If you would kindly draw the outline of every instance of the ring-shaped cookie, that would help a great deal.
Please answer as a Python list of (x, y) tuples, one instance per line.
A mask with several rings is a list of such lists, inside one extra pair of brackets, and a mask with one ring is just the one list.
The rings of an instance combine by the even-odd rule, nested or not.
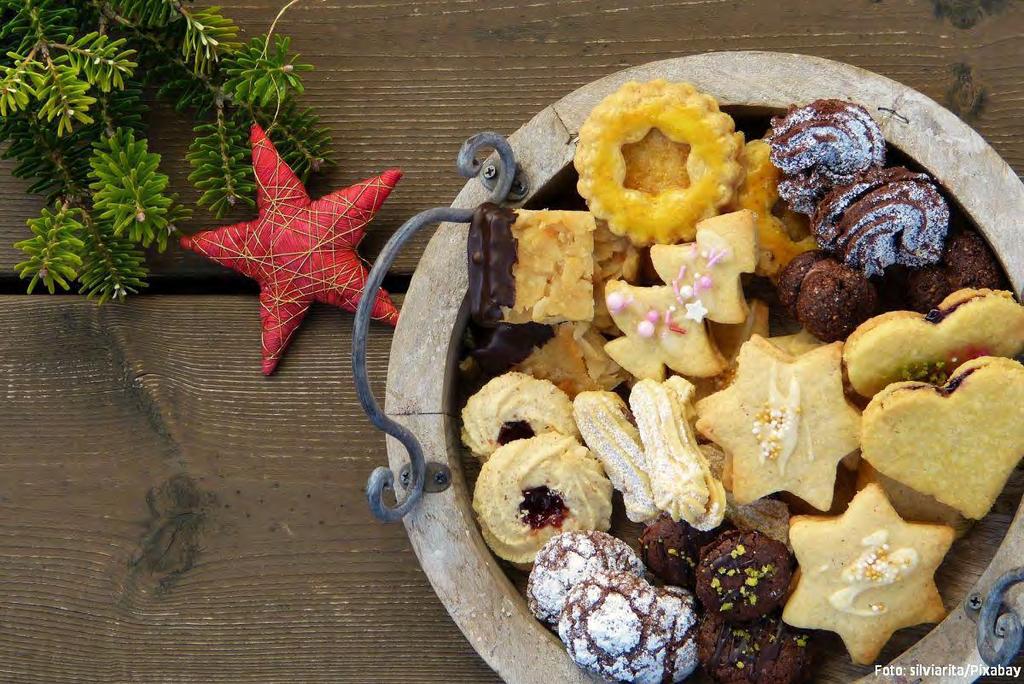
[(523, 565), (532, 563), (541, 547), (558, 532), (578, 530), (609, 530), (612, 507), (612, 484), (607, 478), (599, 461), (573, 438), (555, 433), (546, 433), (527, 439), (514, 441), (499, 448), (483, 466), (476, 483), (473, 499), (473, 508), (477, 515), (484, 539), (496, 555), (512, 563)]
[[(595, 216), (606, 221), (613, 234), (626, 236), (639, 246), (655, 243), (670, 244), (694, 239), (697, 222), (715, 215), (734, 199), (736, 191), (743, 178), (743, 170), (738, 160), (743, 144), (743, 134), (735, 132), (735, 124), (729, 115), (720, 111), (716, 99), (699, 92), (690, 84), (657, 80), (646, 83), (628, 82), (596, 106), (582, 126), (574, 162), (579, 175), (578, 190)], [(640, 142), (655, 128), (672, 142), (690, 146), (686, 162), (688, 185), (663, 188), (654, 193), (626, 187), (627, 163), (622, 150), (623, 145)]]
[(550, 381), (535, 378), (522, 372), (508, 372), (491, 380), (468, 400), (462, 412), (462, 441), (481, 461), (486, 460), (501, 446), (514, 440), (552, 432), (578, 438), (579, 434), (573, 416), (573, 406), (568, 396)]
[(771, 163), (769, 144), (763, 140), (754, 140), (746, 144), (740, 157), (745, 173), (744, 182), (740, 185), (736, 198), (736, 208), (750, 210), (755, 213), (760, 251), (757, 269), (759, 275), (775, 276), (798, 254), (817, 248), (817, 243), (810, 233), (808, 222), (805, 217), (788, 209), (780, 216), (775, 215), (774, 211), (779, 200), (778, 184), (782, 173)]

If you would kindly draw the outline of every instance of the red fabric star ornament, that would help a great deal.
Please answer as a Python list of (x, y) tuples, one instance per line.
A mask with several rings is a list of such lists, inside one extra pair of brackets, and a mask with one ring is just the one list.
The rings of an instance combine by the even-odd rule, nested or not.
[[(365, 228), (401, 177), (401, 170), (392, 169), (316, 200), (311, 200), (301, 181), (283, 160), (260, 126), (253, 125), (251, 131), (252, 158), (257, 188), (258, 219), (182, 237), (182, 246), (256, 280), (260, 286), (260, 312), (262, 327), (263, 373), (268, 375), (273, 372), (286, 347), (314, 301), (326, 303), (354, 312), (362, 295), (368, 274), (367, 266), (355, 251), (364, 236)], [(395, 326), (399, 313), (384, 290), (377, 293), (372, 318)]]

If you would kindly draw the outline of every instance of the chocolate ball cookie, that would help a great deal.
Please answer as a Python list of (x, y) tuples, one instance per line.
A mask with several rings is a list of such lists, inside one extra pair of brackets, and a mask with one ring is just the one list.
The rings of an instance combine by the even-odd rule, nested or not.
[(711, 614), (720, 614), (726, 621), (735, 623), (753, 620), (770, 612), (782, 604), (787, 595), (792, 577), (792, 559), (785, 545), (756, 530), (742, 531), (737, 530), (724, 533), (713, 543), (703, 548), (696, 572), (696, 593), (706, 611)]
[(573, 661), (583, 669), (613, 681), (658, 684), (682, 681), (697, 668), (696, 630), (697, 620), (693, 598), (687, 591), (674, 587), (659, 589), (629, 573), (602, 573), (581, 581), (570, 590), (558, 624), (558, 633)]
[(845, 339), (858, 325), (874, 315), (878, 306), (878, 295), (874, 285), (859, 271), (848, 267), (829, 257), (823, 252), (816, 250), (799, 255), (781, 273), (778, 286), (780, 300), (803, 327), (818, 339), (827, 342)]
[(715, 539), (718, 534), (732, 526), (720, 527), (710, 531), (700, 531), (683, 521), (675, 521), (666, 514), (661, 514), (658, 518), (646, 526), (640, 539), (642, 560), (650, 572), (667, 584), (694, 589), (695, 569), (699, 561), (701, 548)]
[(713, 681), (723, 684), (799, 684), (810, 680), (810, 666), (813, 658), (807, 633), (788, 627), (776, 616), (766, 616), (752, 622), (743, 624), (730, 624), (717, 615), (709, 613), (702, 621), (697, 635), (698, 657), (705, 671)]
[(636, 553), (623, 541), (601, 531), (574, 531), (562, 533), (551, 538), (538, 552), (529, 579), (526, 592), (530, 610), (539, 620), (551, 624), (557, 623), (565, 603), (566, 595), (576, 584), (598, 572), (627, 572), (641, 579), (644, 575), (644, 567)]
[(936, 307), (948, 295), (962, 288), (987, 289), (1002, 289), (1004, 285), (1001, 269), (995, 257), (981, 236), (973, 231), (965, 230), (952, 236), (948, 241), (941, 261), (938, 265), (911, 272), (907, 279), (907, 291), (908, 304), (911, 309), (924, 313)]

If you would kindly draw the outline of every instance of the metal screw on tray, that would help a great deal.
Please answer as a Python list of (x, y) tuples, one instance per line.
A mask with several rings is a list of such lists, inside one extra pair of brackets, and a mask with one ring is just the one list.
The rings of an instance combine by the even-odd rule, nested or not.
[(965, 601), (964, 608), (967, 615), (978, 624), (976, 640), (978, 650), (984, 662), (990, 666), (1008, 665), (1020, 651), (1024, 640), (1024, 631), (1020, 618), (1005, 601), (1006, 594), (1013, 586), (1024, 582), (1024, 567), (1019, 567), (1005, 573), (996, 580), (985, 597), (975, 591)]
[[(399, 482), (406, 495), (402, 499), (394, 486), (395, 475), (388, 467), (379, 467), (372, 472), (367, 484), (366, 493), (369, 506), (374, 516), (385, 522), (399, 521), (414, 508), (423, 494), (443, 491), (451, 485), (451, 473), (446, 465), (426, 460), (420, 443), (408, 429), (386, 415), (371, 391), (366, 363), (366, 345), (371, 311), (375, 297), (387, 272), (403, 246), (411, 237), (426, 227), (441, 223), (470, 223), (475, 209), (439, 207), (425, 211), (410, 219), (397, 230), (384, 247), (370, 271), (364, 291), (355, 315), (352, 354), (352, 368), (360, 403), (374, 426), (400, 441), (409, 455), (410, 461), (399, 473)], [(478, 178), (490, 192), (489, 201), (498, 204), (508, 201), (519, 201), (528, 194), (528, 184), (507, 140), (497, 133), (483, 132), (471, 137), (462, 145), (457, 158), (457, 171), (465, 178)], [(485, 150), (493, 150), (498, 159), (482, 164), (476, 157)], [(388, 489), (395, 490), (397, 504), (391, 507), (383, 501), (384, 491)]]

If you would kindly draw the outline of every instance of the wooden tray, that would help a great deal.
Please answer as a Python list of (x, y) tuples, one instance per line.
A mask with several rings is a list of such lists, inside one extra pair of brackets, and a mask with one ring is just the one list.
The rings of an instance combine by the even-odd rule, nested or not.
[[(458, 438), (458, 406), (454, 403), (455, 359), (466, 320), (466, 225), (442, 224), (427, 247), (409, 288), (393, 343), (387, 386), (386, 412), (420, 438), (427, 459), (450, 466), (453, 485), (441, 493), (427, 494), (404, 522), (415, 551), (439, 598), (482, 658), (508, 682), (579, 682), (591, 680), (569, 660), (560, 641), (530, 615), (523, 596), (486, 546), (475, 521)], [(539, 113), (509, 138), (531, 189), (523, 203), (555, 196), (570, 180), (577, 131), (594, 105), (626, 81), (660, 78), (688, 82), (718, 98), (725, 108), (762, 114), (819, 98), (841, 98), (865, 104), (880, 123), (887, 141), (937, 178), (995, 249), (1019, 297), (1024, 285), (1024, 233), (1018, 227), (1024, 211), (1024, 186), (1010, 168), (978, 134), (934, 101), (897, 82), (848, 65), (800, 55), (760, 52), (723, 52), (672, 59), (621, 71), (577, 90)], [(891, 664), (983, 664), (975, 646), (976, 628), (961, 606), (970, 591), (986, 592), (996, 578), (1024, 559), (1024, 516), (1018, 508), (1021, 470), (999, 504), (956, 545), (940, 571), (939, 582), (948, 607), (956, 606), (935, 629), (904, 630), (888, 647), (880, 661), (895, 657)], [(845, 683), (873, 669), (853, 666), (836, 640), (837, 655), (826, 658), (817, 680)], [(485, 200), (488, 192), (474, 179), (459, 193), (452, 206), (470, 209)], [(395, 473), (407, 462), (406, 452), (398, 442), (388, 438), (388, 458)], [(919, 681), (882, 675), (880, 681)]]

